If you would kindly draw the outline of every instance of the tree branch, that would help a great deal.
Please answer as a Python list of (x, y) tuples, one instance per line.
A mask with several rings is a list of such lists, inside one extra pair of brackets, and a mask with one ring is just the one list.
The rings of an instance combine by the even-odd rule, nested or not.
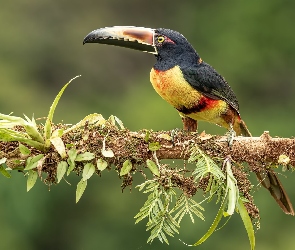
[[(105, 159), (110, 163), (121, 162), (129, 158), (132, 162), (143, 163), (148, 159), (152, 159), (152, 151), (149, 150), (149, 142), (159, 142), (160, 148), (156, 151), (156, 155), (159, 160), (164, 159), (182, 159), (187, 160), (190, 155), (189, 151), (192, 145), (196, 145), (209, 156), (223, 159), (229, 155), (236, 163), (247, 163), (251, 166), (257, 166), (282, 165), (295, 166), (295, 139), (283, 138), (272, 138), (268, 132), (264, 132), (260, 137), (236, 137), (231, 147), (228, 146), (227, 140), (227, 136), (214, 136), (203, 133), (199, 135), (195, 133), (179, 132), (173, 136), (173, 141), (170, 136), (174, 131), (168, 131), (152, 132), (145, 130), (134, 132), (127, 130), (120, 130), (114, 126), (108, 126), (102, 129), (95, 126), (90, 126), (83, 129), (79, 128), (66, 134), (62, 138), (65, 144), (73, 144), (79, 152), (92, 152), (98, 157), (104, 158), (101, 153), (102, 149), (103, 141), (106, 140), (106, 147), (112, 150), (115, 155), (114, 159)], [(21, 166), (12, 162), (16, 159), (26, 159), (27, 157), (22, 156), (18, 148), (19, 144), (15, 142), (0, 142), (0, 158), (4, 157), (8, 159), (7, 164), (12, 170), (16, 165)], [(59, 161), (60, 157), (53, 147), (46, 153), (46, 158)], [(34, 148), (29, 156), (33, 156), (41, 152)], [(65, 128), (65, 125), (58, 124), (55, 129)], [(146, 139), (147, 132), (149, 135), (148, 142)], [(284, 159), (279, 158), (283, 155)]]

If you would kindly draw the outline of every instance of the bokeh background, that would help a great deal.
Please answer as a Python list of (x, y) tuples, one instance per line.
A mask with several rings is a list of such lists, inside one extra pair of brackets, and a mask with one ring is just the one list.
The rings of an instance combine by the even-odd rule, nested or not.
[[(253, 135), (258, 136), (265, 130), (269, 130), (272, 136), (290, 137), (295, 135), (294, 124), (295, 100), (295, 47), (294, 16), (295, 2), (286, 0), (212, 1), (191, 0), (185, 1), (173, 1), (159, 0), (155, 2), (130, 0), (86, 0), (82, 1), (70, 0), (53, 1), (49, 0), (16, 0), (1, 2), (0, 15), (1, 44), (0, 49), (0, 112), (7, 114), (11, 112), (19, 116), (24, 114), (38, 118), (46, 116), (54, 97), (65, 83), (74, 76), (82, 74), (67, 89), (59, 104), (54, 118), (54, 122), (76, 123), (90, 113), (100, 113), (107, 117), (112, 114), (118, 116), (130, 130), (140, 129), (167, 130), (182, 126), (176, 111), (163, 101), (154, 91), (149, 82), (149, 72), (155, 60), (152, 55), (130, 50), (103, 45), (90, 44), (82, 46), (83, 37), (93, 30), (101, 27), (117, 25), (131, 25), (155, 28), (162, 27), (178, 30), (187, 37), (204, 60), (216, 68), (229, 82), (239, 99), (242, 116)], [(145, 232), (145, 221), (135, 225), (133, 217), (139, 210), (147, 197), (134, 189), (121, 192), (120, 181), (114, 172), (106, 172), (100, 177), (92, 177), (80, 202), (75, 205), (75, 190), (78, 177), (69, 178), (70, 186), (64, 182), (49, 189), (40, 180), (30, 192), (26, 193), (26, 180), (21, 173), (14, 173), (11, 180), (1, 176), (0, 187), (0, 248), (13, 250), (60, 249), (86, 250), (91, 249), (188, 249), (179, 239), (189, 244), (195, 243), (206, 231), (219, 208), (212, 203), (206, 205), (207, 215), (205, 223), (198, 221), (193, 225), (186, 219), (182, 224), (180, 235), (170, 239), (170, 246), (155, 241), (152, 245), (145, 244), (150, 232)], [(295, 249), (295, 218), (284, 214), (264, 189), (254, 188), (256, 201), (261, 213), (261, 228), (256, 234), (257, 250)], [(229, 222), (198, 249), (249, 249), (248, 239), (239, 216), (234, 215)], [(281, 178), (291, 199), (295, 205), (294, 175), (284, 173)], [(199, 129), (211, 133), (225, 133), (224, 129), (202, 122)], [(143, 177), (137, 176), (139, 183)]]

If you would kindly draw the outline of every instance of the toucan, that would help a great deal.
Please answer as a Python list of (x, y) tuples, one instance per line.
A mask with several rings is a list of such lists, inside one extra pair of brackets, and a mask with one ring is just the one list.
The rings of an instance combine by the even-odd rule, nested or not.
[[(176, 109), (182, 118), (184, 129), (190, 131), (197, 131), (197, 121), (201, 120), (216, 124), (229, 130), (233, 130), (237, 136), (252, 136), (241, 117), (239, 111), (239, 104), (235, 94), (225, 79), (211, 66), (202, 60), (198, 53), (183, 35), (176, 31), (163, 28), (156, 29), (131, 26), (115, 26), (97, 29), (91, 32), (84, 38), (83, 43), (98, 43), (119, 46), (138, 50), (154, 54), (156, 58), (156, 62), (150, 73), (150, 80), (154, 89), (159, 95)], [(257, 177), (264, 187), (268, 189), (271, 194), (283, 211), (287, 214), (294, 215), (294, 210), (289, 198), (276, 174), (271, 169), (262, 169), (256, 173)]]

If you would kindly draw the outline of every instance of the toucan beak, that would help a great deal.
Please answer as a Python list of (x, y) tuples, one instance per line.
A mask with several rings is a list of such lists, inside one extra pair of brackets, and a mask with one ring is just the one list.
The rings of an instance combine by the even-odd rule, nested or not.
[(155, 30), (150, 28), (137, 27), (131, 26), (115, 26), (113, 27), (108, 27), (95, 30), (89, 33), (83, 40), (83, 44), (88, 43), (95, 43), (106, 44), (124, 47), (138, 50), (155, 54), (158, 54), (154, 45), (154, 38)]

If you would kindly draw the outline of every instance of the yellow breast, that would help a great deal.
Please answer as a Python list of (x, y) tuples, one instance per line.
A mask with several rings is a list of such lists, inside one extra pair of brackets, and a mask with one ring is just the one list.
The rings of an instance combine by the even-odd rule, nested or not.
[[(180, 110), (184, 107), (188, 110), (192, 110), (192, 113), (187, 113), (179, 112), (181, 116), (186, 116), (190, 117), (195, 120), (202, 120), (220, 125), (224, 127), (228, 127), (227, 125), (220, 116), (223, 113), (225, 113), (228, 107), (228, 104), (222, 100), (217, 100), (209, 98), (203, 95), (194, 88), (184, 79), (183, 75), (179, 66), (176, 66), (166, 71), (159, 71), (152, 68), (150, 75), (150, 80), (156, 92), (165, 100), (177, 109)], [(205, 101), (205, 105), (203, 109), (193, 108), (200, 106), (199, 103)]]
[(175, 67), (169, 70), (165, 71), (158, 71), (152, 68), (150, 75), (150, 80), (156, 92), (165, 100), (176, 108), (178, 108), (192, 104), (199, 100), (203, 96), (199, 92), (194, 89), (191, 85), (186, 82), (180, 69), (177, 65)]

